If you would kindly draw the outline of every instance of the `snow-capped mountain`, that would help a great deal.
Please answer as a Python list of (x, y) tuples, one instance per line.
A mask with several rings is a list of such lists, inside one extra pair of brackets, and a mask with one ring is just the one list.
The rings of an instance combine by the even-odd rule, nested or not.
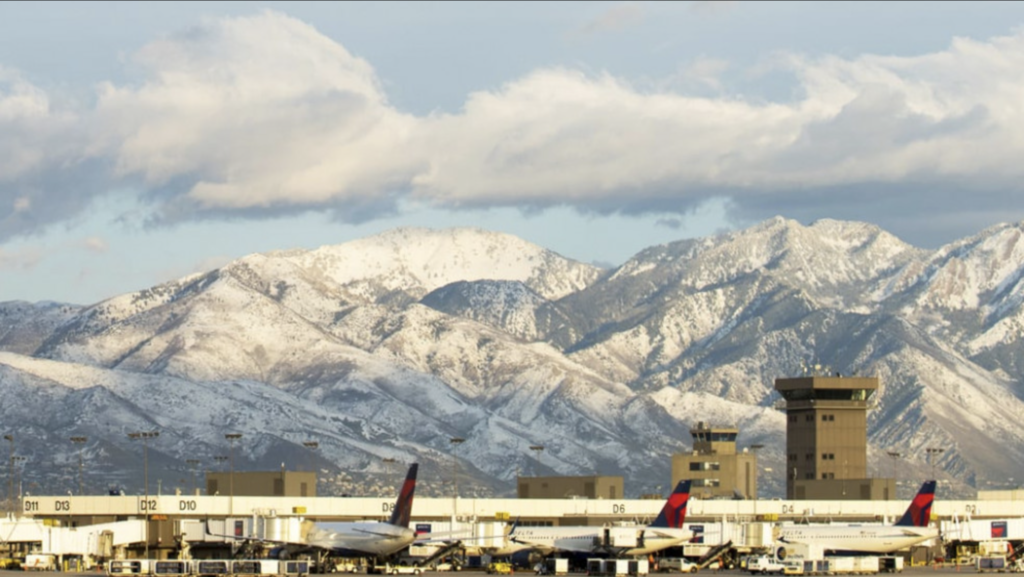
[[(698, 421), (738, 425), (741, 446), (760, 442), (767, 494), (780, 495), (784, 486), (784, 415), (774, 409), (773, 379), (815, 370), (878, 376), (882, 384), (869, 420), (870, 463), (875, 476), (891, 476), (894, 464), (886, 453), (897, 450), (908, 492), (937, 467), (958, 493), (1024, 474), (1024, 405), (1019, 367), (1024, 366), (1023, 224), (1001, 225), (933, 251), (916, 248), (869, 224), (825, 220), (806, 226), (778, 217), (743, 231), (647, 248), (613, 271), (578, 263), (511, 236), (474, 229), (403, 229), (322, 249), (250, 255), (219, 269), (86, 306), (0, 302), (0, 428), (16, 439), (12, 446), (32, 464), (24, 479), (42, 492), (66, 492), (76, 479), (79, 451), (87, 463), (87, 485), (140, 487), (143, 452), (151, 473), (168, 487), (188, 488), (191, 458), (209, 471), (230, 451), (237, 470), (316, 467), (325, 477), (322, 493), (392, 491), (394, 473), (383, 459), (420, 463), (425, 493), (448, 493), (457, 474), (461, 493), (508, 494), (516, 474), (622, 474), (629, 496), (667, 488), (671, 454), (690, 448), (689, 428)], [(161, 431), (143, 447), (126, 435), (142, 429)], [(925, 448), (944, 448), (936, 463), (927, 463)], [(89, 437), (84, 447), (71, 446), (71, 435)], [(223, 435), (243, 433), (233, 447)], [(316, 451), (302, 445), (316, 439)]]

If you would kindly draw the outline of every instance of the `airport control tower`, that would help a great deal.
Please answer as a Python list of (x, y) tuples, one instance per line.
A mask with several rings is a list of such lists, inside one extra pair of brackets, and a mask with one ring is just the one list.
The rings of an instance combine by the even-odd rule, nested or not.
[(867, 410), (872, 406), (871, 398), (878, 388), (878, 379), (874, 377), (844, 377), (837, 376), (815, 376), (776, 379), (775, 386), (785, 400), (783, 409), (787, 415), (787, 499), (858, 499), (895, 498), (895, 483), (889, 479), (869, 479), (867, 473), (867, 443), (866, 432)]

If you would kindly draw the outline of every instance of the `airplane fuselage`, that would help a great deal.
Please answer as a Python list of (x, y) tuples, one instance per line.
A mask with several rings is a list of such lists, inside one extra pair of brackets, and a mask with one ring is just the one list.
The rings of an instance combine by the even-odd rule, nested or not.
[(616, 556), (646, 555), (680, 544), (692, 538), (693, 533), (687, 529), (653, 528), (637, 526), (608, 528), (598, 527), (533, 527), (517, 528), (507, 548), (495, 552), (496, 555), (505, 555), (518, 550), (530, 548), (544, 553), (559, 551), (599, 554), (603, 553)]
[(785, 543), (795, 543), (822, 546), (826, 551), (838, 552), (888, 554), (937, 537), (938, 529), (930, 527), (900, 526), (871, 526), (793, 525), (780, 527), (778, 540)]
[(306, 542), (312, 546), (333, 551), (337, 554), (368, 556), (387, 556), (402, 550), (412, 544), (415, 539), (415, 532), (407, 527), (400, 527), (386, 523), (364, 522), (354, 523), (327, 523), (315, 525), (306, 537)]

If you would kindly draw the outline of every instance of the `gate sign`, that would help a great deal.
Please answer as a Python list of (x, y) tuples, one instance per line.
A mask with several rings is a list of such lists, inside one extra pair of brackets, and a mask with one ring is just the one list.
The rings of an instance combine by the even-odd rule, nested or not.
[(693, 536), (690, 542), (699, 544), (704, 542), (704, 525), (690, 525), (690, 529), (693, 533)]
[(417, 523), (415, 526), (415, 532), (416, 536), (423, 534), (429, 534), (431, 531), (431, 523)]
[(1007, 534), (1007, 521), (991, 521), (991, 538), (995, 539), (999, 539), (1006, 538)]

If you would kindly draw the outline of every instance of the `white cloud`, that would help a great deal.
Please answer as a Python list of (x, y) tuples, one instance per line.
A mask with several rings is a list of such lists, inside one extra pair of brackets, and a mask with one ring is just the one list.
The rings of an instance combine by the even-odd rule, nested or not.
[(35, 267), (44, 257), (44, 251), (37, 248), (26, 248), (18, 251), (6, 250), (0, 246), (0, 271), (16, 269), (17, 270), (29, 270)]
[(93, 236), (95, 237), (88, 237), (82, 240), (82, 246), (87, 250), (98, 253), (105, 253), (109, 248), (108, 244), (103, 238)]
[(102, 129), (95, 152), (115, 155), (118, 175), (141, 175), (150, 186), (159, 187), (184, 177), (189, 183), (186, 199), (200, 208), (270, 207), (279, 204), (316, 205), (364, 195), (371, 195), (407, 181), (417, 160), (393, 154), (404, 149), (416, 120), (389, 107), (371, 66), (303, 23), (282, 15), (268, 12), (255, 17), (212, 20), (182, 34), (155, 42), (141, 50), (134, 60), (149, 75), (140, 86), (120, 87), (108, 84), (101, 89), (96, 122)]
[[(95, 110), (79, 114), (54, 110), (46, 94), (7, 71), (0, 81), (0, 151), (0, 199), (33, 213), (33, 219), (0, 214), (0, 238), (74, 214), (96, 190), (77, 190), (49, 203), (49, 188), (79, 179), (51, 180), (88, 160), (111, 168), (104, 177), (107, 185), (141, 181), (145, 195), (168, 219), (328, 208), (367, 219), (393, 210), (403, 197), (435, 206), (573, 206), (585, 211), (688, 210), (709, 198), (729, 196), (736, 210), (782, 203), (829, 212), (839, 196), (820, 193), (836, 187), (886, 185), (908, 205), (941, 210), (928, 196), (937, 184), (1007, 190), (1020, 205), (1024, 108), (1024, 33), (985, 41), (955, 39), (946, 50), (914, 57), (863, 56), (852, 59), (788, 55), (772, 62), (797, 78), (798, 97), (772, 103), (730, 93), (722, 75), (727, 64), (713, 58), (698, 59), (688, 70), (693, 79), (720, 91), (712, 98), (667, 90), (640, 90), (622, 78), (561, 68), (538, 70), (494, 90), (471, 93), (459, 113), (413, 116), (392, 107), (372, 66), (302, 21), (268, 11), (258, 16), (209, 20), (185, 32), (152, 42), (132, 59), (144, 76), (134, 85), (102, 85)], [(604, 15), (618, 23), (638, 9), (627, 3)], [(50, 175), (26, 181), (27, 174)]]
[(643, 17), (643, 8), (635, 2), (628, 2), (613, 5), (593, 19), (584, 24), (576, 33), (583, 35), (591, 35), (599, 33), (620, 30), (641, 21)]

